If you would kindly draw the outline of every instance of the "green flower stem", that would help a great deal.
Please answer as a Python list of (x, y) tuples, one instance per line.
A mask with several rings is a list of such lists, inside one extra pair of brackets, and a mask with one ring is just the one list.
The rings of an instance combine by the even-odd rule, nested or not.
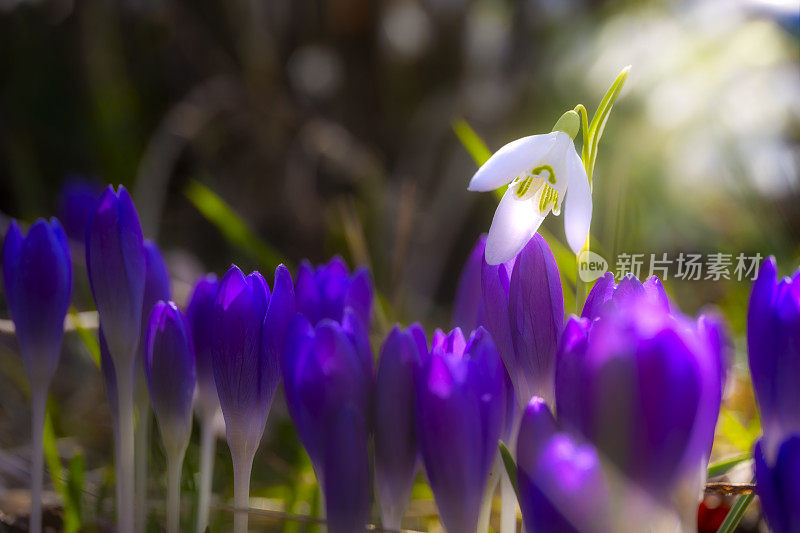
[(726, 519), (717, 531), (717, 533), (733, 533), (736, 529), (744, 514), (747, 508), (754, 498), (756, 494), (747, 494), (749, 495), (739, 496), (726, 517)]

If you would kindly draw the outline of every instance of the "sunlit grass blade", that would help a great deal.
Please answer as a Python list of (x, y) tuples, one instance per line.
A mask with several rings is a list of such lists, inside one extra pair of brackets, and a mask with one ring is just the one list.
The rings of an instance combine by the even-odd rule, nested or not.
[(517, 468), (511, 453), (503, 442), (499, 442), (499, 449), (505, 468), (515, 492), (518, 500), (519, 498), (519, 494), (517, 474)]
[(85, 462), (82, 452), (77, 450), (70, 461), (68, 468), (68, 477), (66, 481), (66, 486), (64, 504), (64, 533), (73, 533), (81, 530), (82, 525), (82, 498), (85, 475)]
[(185, 195), (201, 214), (215, 226), (229, 242), (254, 258), (266, 269), (273, 269), (282, 263), (291, 268), (285, 259), (269, 245), (256, 236), (242, 219), (227, 203), (211, 190), (197, 181), (191, 181), (185, 191)]
[[(452, 126), (453, 130), (478, 167), (482, 166), (489, 158), (492, 154), (485, 143), (464, 119), (457, 119)], [(508, 186), (503, 186), (493, 191), (498, 200), (501, 199)]]
[(100, 350), (99, 343), (96, 336), (84, 326), (77, 311), (73, 306), (69, 310), (68, 315), (70, 320), (74, 326), (76, 332), (88, 351), (92, 359), (99, 369), (101, 365), (100, 357)]
[(606, 93), (592, 119), (589, 129), (590, 144), (589, 149), (589, 160), (585, 161), (587, 168), (587, 172), (591, 175), (596, 160), (598, 145), (614, 103), (619, 95), (632, 67), (628, 66), (622, 70)]
[(738, 465), (750, 459), (752, 455), (748, 452), (710, 464), (708, 468), (707, 473), (709, 479), (723, 475), (731, 470)]
[(726, 517), (723, 523), (717, 531), (717, 533), (733, 533), (736, 529), (744, 514), (747, 508), (754, 498), (756, 494), (747, 494), (749, 495), (739, 496)]

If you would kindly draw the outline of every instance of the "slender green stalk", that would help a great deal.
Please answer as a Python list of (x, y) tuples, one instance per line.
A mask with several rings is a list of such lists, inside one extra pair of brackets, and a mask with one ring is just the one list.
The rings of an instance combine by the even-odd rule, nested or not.
[(133, 366), (119, 365), (117, 369), (118, 404), (119, 408), (118, 425), (119, 423), (117, 453), (115, 469), (117, 492), (117, 524), (119, 533), (132, 533), (134, 529), (134, 420), (133, 397)]
[(32, 384), (31, 396), (32, 404), (32, 442), (31, 497), (29, 527), (29, 531), (33, 533), (40, 533), (42, 529), (42, 500), (43, 478), (43, 440), (46, 410), (47, 386), (42, 387)]
[(755, 494), (747, 494), (749, 495), (739, 496), (726, 517), (726, 519), (717, 531), (717, 533), (733, 533), (736, 529), (747, 508), (754, 498)]
[[(144, 391), (140, 390), (142, 384), (137, 383), (136, 390), (136, 405), (137, 418), (135, 430), (135, 489), (136, 493), (135, 502), (135, 525), (137, 533), (144, 533), (146, 529), (146, 524), (148, 509), (147, 489), (148, 483), (148, 465), (150, 430), (152, 420), (149, 399), (145, 384)], [(139, 376), (137, 371), (137, 381), (145, 379), (143, 375)]]
[(248, 526), (249, 490), (253, 459), (252, 454), (248, 457), (238, 457), (234, 455), (233, 458), (234, 480), (234, 533), (246, 533)]
[(181, 474), (185, 449), (178, 453), (172, 454), (167, 458), (167, 513), (167, 533), (179, 533), (180, 511), (180, 486)]
[(196, 527), (197, 533), (203, 533), (208, 526), (209, 516), (209, 507), (214, 464), (215, 438), (213, 424), (214, 414), (204, 416), (201, 422), (200, 478)]

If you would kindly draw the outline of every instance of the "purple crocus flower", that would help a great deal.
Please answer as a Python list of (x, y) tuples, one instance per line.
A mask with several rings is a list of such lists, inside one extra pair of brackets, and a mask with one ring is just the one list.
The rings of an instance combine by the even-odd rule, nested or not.
[(517, 445), (517, 474), (520, 506), (527, 531), (544, 531), (561, 533), (610, 531), (608, 512), (608, 489), (603, 475), (601, 462), (594, 447), (587, 443), (580, 443), (565, 433), (558, 432), (555, 421), (543, 399), (534, 397), (528, 405), (522, 418)]
[(452, 326), (460, 328), (464, 331), (474, 331), (478, 326), (485, 325), (483, 313), (481, 277), (485, 251), (486, 239), (486, 234), (482, 234), (472, 249), (462, 270), (457, 287), (453, 309)]
[(158, 423), (167, 455), (183, 454), (191, 435), (191, 415), (196, 376), (194, 353), (188, 328), (182, 313), (173, 302), (159, 301), (154, 305), (146, 331), (144, 355), (144, 369), (153, 409)]
[(289, 411), (300, 438), (312, 461), (317, 477), (325, 495), (328, 529), (333, 533), (357, 531), (365, 526), (369, 515), (370, 502), (369, 451), (370, 409), (373, 378), (367, 371), (356, 347), (344, 327), (334, 320), (324, 318), (314, 328), (303, 315), (298, 313), (290, 326), (282, 368)]
[(564, 427), (588, 439), (605, 459), (656, 501), (667, 504), (688, 480), (696, 485), (700, 470), (706, 466), (721, 396), (720, 330), (709, 322), (699, 325), (677, 313), (670, 313), (660, 304), (647, 297), (627, 299), (624, 304), (606, 308), (594, 323), (573, 317), (566, 326), (562, 341), (556, 385), (556, 400), (560, 421)]
[(302, 313), (313, 326), (325, 318), (342, 323), (346, 307), (352, 308), (365, 327), (369, 328), (371, 320), (373, 289), (369, 271), (363, 267), (357, 269), (350, 275), (347, 265), (340, 256), (335, 256), (327, 263), (314, 268), (308, 261), (302, 261), (298, 271), (295, 290), (297, 311)]
[(433, 337), (430, 357), (418, 375), (416, 411), (419, 444), (424, 465), (443, 525), (450, 533), (471, 533), (475, 531), (487, 481), (503, 426), (505, 408), (503, 367), (497, 348), (486, 330), (479, 327), (467, 342), (459, 328), (446, 335), (438, 330)]
[[(280, 381), (279, 358), (286, 335), (283, 326), (289, 322), (286, 317), (294, 314), (294, 297), (291, 277), (285, 266), (279, 265), (275, 272), (274, 293), (270, 293), (269, 287), (260, 273), (254, 272), (247, 276), (235, 265), (230, 268), (221, 281), (212, 312), (212, 337), (211, 360), (215, 384), (226, 425), (226, 434), (234, 465), (234, 504), (238, 509), (247, 506), (249, 495), (249, 481), (254, 455), (260, 443), (273, 397)], [(247, 513), (236, 513), (234, 527), (237, 533), (247, 531)]]
[(775, 459), (770, 459), (764, 447), (763, 439), (756, 444), (754, 452), (754, 458), (756, 489), (759, 496), (764, 514), (771, 529), (776, 533), (800, 533), (800, 434), (792, 434), (776, 447)]
[(25, 238), (16, 222), (12, 221), (5, 238), (2, 257), (4, 285), (9, 311), (14, 322), (23, 361), (31, 382), (32, 389), (47, 388), (55, 371), (58, 362), (66, 313), (69, 306), (72, 282), (72, 267), (65, 234), (58, 220), (52, 218), (49, 222), (43, 219), (36, 220)]
[(655, 304), (663, 306), (666, 311), (670, 311), (670, 301), (658, 276), (650, 276), (646, 281), (641, 282), (631, 273), (624, 275), (619, 283), (615, 283), (613, 273), (607, 271), (602, 277), (598, 279), (587, 297), (581, 316), (591, 320), (597, 318), (606, 307), (618, 305), (626, 299), (631, 297), (638, 298), (644, 297), (652, 299)]
[(397, 325), (392, 329), (381, 347), (380, 359), (375, 390), (375, 469), (377, 492), (381, 510), (382, 524), (384, 528), (399, 530), (410, 496), (419, 461), (419, 449), (416, 433), (416, 420), (414, 412), (415, 392), (414, 377), (428, 356), (427, 341), (423, 330), (417, 323), (403, 331)]
[(764, 436), (763, 448), (768, 457), (774, 457), (778, 444), (790, 434), (800, 432), (800, 342), (800, 269), (791, 278), (787, 277), (779, 280), (775, 260), (771, 256), (763, 264), (753, 285), (748, 311), (747, 332), (750, 371), (760, 412)]
[(213, 326), (213, 309), (220, 283), (215, 274), (209, 274), (199, 278), (196, 282), (187, 309), (186, 316), (192, 336), (196, 359), (197, 387), (197, 404), (201, 419), (207, 420), (214, 416), (219, 408), (219, 401), (215, 385), (212, 364)]
[(537, 395), (552, 403), (556, 353), (564, 322), (564, 306), (561, 282), (555, 259), (547, 243), (539, 234), (535, 234), (515, 259), (507, 263), (493, 266), (484, 261), (482, 271), (482, 287), (484, 314), (487, 328), (494, 339), (513, 383), (519, 405), (524, 406), (532, 396)]

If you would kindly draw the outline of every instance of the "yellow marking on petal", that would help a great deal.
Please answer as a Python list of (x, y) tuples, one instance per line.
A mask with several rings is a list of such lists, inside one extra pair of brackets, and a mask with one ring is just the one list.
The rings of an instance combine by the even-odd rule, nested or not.
[(545, 214), (549, 210), (551, 205), (554, 210), (558, 208), (559, 204), (558, 200), (559, 198), (559, 192), (548, 184), (544, 184), (539, 200), (539, 212)]

